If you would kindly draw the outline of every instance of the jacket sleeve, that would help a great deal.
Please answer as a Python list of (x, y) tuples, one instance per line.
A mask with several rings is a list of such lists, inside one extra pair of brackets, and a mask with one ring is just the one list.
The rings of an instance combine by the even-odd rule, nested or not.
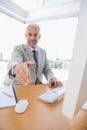
[(48, 81), (51, 79), (56, 79), (56, 78), (53, 73), (51, 68), (50, 68), (48, 59), (47, 58), (46, 51), (45, 53), (45, 62), (43, 72), (45, 76)]
[(11, 60), (8, 65), (7, 67), (8, 73), (10, 71), (11, 67), (15, 65), (20, 64), (23, 62), (23, 57), (22, 46), (16, 46), (13, 51), (11, 56)]

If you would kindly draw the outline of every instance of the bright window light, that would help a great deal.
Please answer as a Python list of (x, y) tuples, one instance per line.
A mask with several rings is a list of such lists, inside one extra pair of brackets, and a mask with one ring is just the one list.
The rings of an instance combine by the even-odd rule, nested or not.
[(55, 5), (60, 4), (64, 4), (68, 2), (72, 2), (77, 0), (45, 0), (45, 5)]
[(37, 0), (12, 0), (13, 2), (22, 8), (27, 11), (30, 10), (38, 8), (39, 4), (38, 5)]

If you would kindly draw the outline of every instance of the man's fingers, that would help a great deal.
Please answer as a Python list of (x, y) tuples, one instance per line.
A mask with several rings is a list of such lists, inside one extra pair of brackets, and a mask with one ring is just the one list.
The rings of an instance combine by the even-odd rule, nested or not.
[(23, 76), (27, 79), (31, 78), (30, 77), (30, 74), (27, 64), (24, 64), (23, 69), (22, 70), (24, 75)]
[(54, 83), (55, 87), (61, 87), (62, 85), (63, 84), (59, 81), (55, 80)]
[(14, 68), (14, 71), (17, 78), (21, 83), (25, 86), (29, 85), (31, 80), (30, 78), (30, 74), (29, 69), (26, 63), (25, 61), (25, 63), (18, 65)]
[(62, 82), (55, 79), (51, 79), (53, 80), (50, 80), (49, 85), (49, 87), (53, 86), (58, 87), (60, 87), (64, 84), (60, 83)]
[(61, 81), (58, 81), (58, 86), (61, 87), (63, 85)]
[(23, 86), (27, 86), (31, 84), (31, 81), (28, 77), (28, 80), (27, 78), (23, 76), (17, 75), (17, 79), (21, 82)]
[(51, 87), (55, 84), (54, 83), (52, 80), (48, 83), (49, 87)]
[(54, 81), (54, 86), (57, 87), (58, 86), (58, 82), (56, 81)]
[(19, 75), (17, 75), (17, 79), (24, 85), (25, 81), (26, 82), (24, 78)]
[(22, 69), (21, 72), (22, 70), (21, 75), (21, 79), (20, 79), (23, 85), (26, 86), (30, 84), (30, 74), (27, 64), (24, 64), (21, 69)]

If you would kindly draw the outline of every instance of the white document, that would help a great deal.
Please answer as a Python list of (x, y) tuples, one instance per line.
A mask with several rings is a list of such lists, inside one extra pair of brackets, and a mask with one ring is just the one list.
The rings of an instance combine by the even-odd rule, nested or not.
[(0, 108), (8, 107), (15, 106), (17, 102), (17, 101), (14, 89), (11, 85), (10, 87), (1, 87), (0, 90)]

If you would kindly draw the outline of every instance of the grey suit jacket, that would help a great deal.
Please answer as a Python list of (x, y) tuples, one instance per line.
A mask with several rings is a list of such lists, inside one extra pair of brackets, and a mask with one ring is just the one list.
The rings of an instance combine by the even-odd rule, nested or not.
[[(37, 56), (38, 62), (38, 67), (37, 72), (36, 74), (36, 69), (35, 67), (31, 67), (29, 68), (31, 81), (32, 81), (32, 84), (35, 84), (37, 79), (37, 83), (42, 83), (42, 74), (44, 74), (47, 80), (49, 80), (53, 78), (55, 78), (52, 71), (50, 67), (47, 59), (46, 52), (45, 50), (39, 47), (37, 47), (37, 52), (38, 52)], [(12, 65), (18, 63), (16, 64), (20, 64), (27, 61), (34, 61), (33, 55), (31, 50), (28, 44), (27, 42), (27, 44), (23, 44), (15, 47), (13, 52), (12, 55), (10, 63), (8, 65), (8, 73), (10, 69), (11, 69)], [(15, 85), (21, 85), (21, 84), (15, 77), (12, 82), (13, 87)]]

